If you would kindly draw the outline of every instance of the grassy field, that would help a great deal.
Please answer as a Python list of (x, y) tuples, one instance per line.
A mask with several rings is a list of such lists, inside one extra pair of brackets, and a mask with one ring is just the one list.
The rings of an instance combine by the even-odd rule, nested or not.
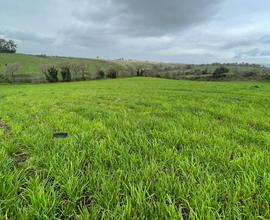
[[(262, 219), (270, 217), (270, 156), (269, 152), (270, 138), (270, 87), (269, 83), (247, 82), (201, 82), (181, 81), (147, 78), (124, 79), (68, 83), (31, 85), (0, 85), (0, 215), (2, 219), (125, 219), (217, 219), (226, 217), (226, 219)], [(69, 132), (67, 139), (53, 139), (53, 132)]]

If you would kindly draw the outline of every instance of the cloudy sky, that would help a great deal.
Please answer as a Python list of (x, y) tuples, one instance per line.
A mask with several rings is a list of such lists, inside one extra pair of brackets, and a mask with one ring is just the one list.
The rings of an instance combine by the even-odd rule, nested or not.
[(121, 58), (186, 63), (233, 62), (248, 62), (270, 64), (270, 0), (264, 0), (75, 0), (0, 0), (0, 37), (14, 39), (18, 44), (18, 52), (23, 53), (57, 55), (85, 57)]

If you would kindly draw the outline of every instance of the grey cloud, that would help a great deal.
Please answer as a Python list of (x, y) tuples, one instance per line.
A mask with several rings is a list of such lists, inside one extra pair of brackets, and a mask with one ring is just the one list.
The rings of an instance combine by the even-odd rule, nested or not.
[(36, 43), (45, 44), (49, 44), (54, 43), (54, 39), (50, 37), (35, 33), (25, 31), (10, 29), (6, 29), (4, 30), (0, 30), (0, 34), (8, 38), (14, 39), (15, 40), (24, 41), (28, 41)]
[(260, 40), (261, 42), (266, 44), (270, 44), (270, 35), (267, 35), (263, 36)]
[[(100, 50), (105, 49), (125, 50), (133, 48), (133, 50), (150, 48), (154, 50), (160, 47), (170, 46), (159, 39), (165, 36), (178, 35), (180, 31), (190, 27), (195, 27), (209, 19), (216, 14), (218, 5), (222, 0), (192, 0), (188, 1), (184, 0), (172, 0), (168, 1), (160, 0), (128, 0), (105, 0), (101, 2), (97, 0), (87, 1), (89, 0), (79, 0), (79, 3), (74, 4), (74, 10), (72, 15), (75, 20), (68, 25), (59, 30), (59, 35), (63, 36), (64, 44), (73, 44), (82, 47), (98, 47)], [(150, 46), (145, 45), (146, 41)]]
[(244, 52), (242, 52), (241, 55), (244, 56), (255, 57), (260, 55), (261, 54), (261, 50), (257, 48)]
[(207, 20), (216, 14), (217, 5), (222, 1), (220, 0), (188, 0), (190, 1), (182, 0), (172, 0), (168, 1), (160, 0), (132, 0), (128, 1), (124, 0), (107, 0), (102, 2), (102, 4), (98, 3), (98, 1), (90, 2), (86, 0), (82, 2), (83, 7), (80, 7), (74, 14), (81, 22), (103, 26), (104, 28), (109, 27), (111, 31), (129, 36), (150, 36), (163, 35), (181, 30), (192, 25), (197, 25)]
[(270, 44), (269, 25), (268, 0), (262, 0), (259, 5), (256, 1), (236, 0), (103, 0), (49, 0), (43, 1), (27, 0), (23, 1), (11, 0), (0, 0), (0, 36), (18, 41), (19, 48), (18, 52), (33, 53), (45, 53), (53, 55), (60, 55), (94, 57), (98, 55), (107, 58), (116, 58), (121, 57), (148, 60), (198, 63), (203, 62), (227, 62), (243, 60), (252, 60), (265, 63), (270, 62)]
[(260, 56), (269, 57), (270, 57), (270, 50), (263, 50), (265, 51), (261, 51)]
[(250, 50), (238, 52), (234, 58), (240, 59), (241, 58), (248, 58), (265, 57), (269, 57), (270, 59), (270, 50), (261, 49), (257, 48), (255, 48)]
[(71, 44), (76, 45), (82, 47), (96, 48), (100, 47), (105, 48), (111, 47), (114, 43), (115, 44), (118, 38), (117, 35), (110, 33), (110, 31), (105, 28), (98, 27), (94, 26), (84, 25), (72, 25), (74, 26), (62, 28), (58, 33), (60, 37), (61, 36), (62, 36), (64, 40), (64, 44)]
[(234, 40), (236, 41), (229, 42), (225, 44), (222, 47), (221, 45), (221, 49), (225, 49), (225, 50), (229, 49), (233, 49), (235, 48), (249, 46), (253, 44), (253, 43), (255, 43), (250, 40)]
[[(243, 39), (241, 39), (227, 40), (228, 41), (219, 48), (226, 50), (227, 50), (243, 48), (258, 47), (263, 47), (268, 45), (266, 44), (270, 44), (270, 35), (259, 36), (255, 36), (251, 34), (252, 35), (247, 36)], [(253, 49), (243, 52), (247, 55), (253, 56), (260, 55), (260, 50), (257, 48)]]

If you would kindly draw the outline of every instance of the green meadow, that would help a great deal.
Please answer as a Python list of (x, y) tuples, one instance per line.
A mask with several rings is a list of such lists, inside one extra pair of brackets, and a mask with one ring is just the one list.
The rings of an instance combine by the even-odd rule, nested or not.
[[(0, 84), (0, 219), (266, 219), (270, 217), (270, 90), (270, 84), (266, 82), (206, 82), (184, 81), (137, 77), (133, 78), (80, 82), (49, 84)], [(55, 132), (68, 132), (68, 138), (52, 138)]]

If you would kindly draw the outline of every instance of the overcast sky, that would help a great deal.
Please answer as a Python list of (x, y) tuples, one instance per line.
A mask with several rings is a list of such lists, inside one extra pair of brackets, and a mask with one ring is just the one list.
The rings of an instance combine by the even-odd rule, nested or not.
[(86, 57), (119, 58), (160, 61), (186, 63), (233, 62), (248, 62), (270, 64), (270, 0), (22, 0), (0, 0), (0, 37), (14, 39), (18, 44), (18, 52), (23, 53), (57, 55)]

